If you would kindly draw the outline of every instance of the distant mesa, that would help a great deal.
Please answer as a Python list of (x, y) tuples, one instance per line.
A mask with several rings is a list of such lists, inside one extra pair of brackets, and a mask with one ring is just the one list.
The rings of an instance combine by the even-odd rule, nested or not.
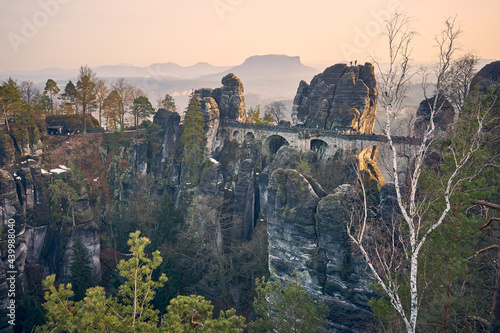
[(363, 65), (351, 66), (344, 64), (337, 64), (328, 68), (322, 73), (315, 76), (309, 84), (304, 81), (300, 82), (293, 104), (292, 120), (295, 125), (318, 129), (355, 131), (362, 133), (373, 133), (377, 104), (378, 93), (373, 65), (368, 62)]
[(266, 79), (272, 80), (275, 79), (308, 77), (313, 75), (317, 72), (314, 68), (306, 66), (301, 63), (300, 57), (296, 56), (278, 55), (257, 55), (248, 58), (240, 65), (231, 68), (220, 73), (200, 77), (199, 80), (213, 81), (232, 72), (245, 82), (253, 80)]

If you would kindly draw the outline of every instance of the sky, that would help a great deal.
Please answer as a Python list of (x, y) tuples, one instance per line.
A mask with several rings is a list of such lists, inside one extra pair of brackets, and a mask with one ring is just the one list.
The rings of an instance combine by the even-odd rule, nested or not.
[(173, 62), (186, 67), (202, 61), (213, 65), (228, 66), (241, 64), (249, 55), (282, 54), (301, 57), (302, 62), (312, 65), (357, 60), (362, 63), (374, 56), (383, 62), (386, 44), (380, 36), (384, 20), (397, 10), (411, 16), (412, 28), (419, 33), (413, 44), (413, 60), (420, 61), (435, 61), (434, 37), (443, 29), (446, 18), (455, 16), (463, 31), (460, 41), (463, 51), (473, 50), (483, 59), (499, 59), (500, 0), (465, 1), (461, 0), (423, 0), (419, 1), (399, 0), (347, 0), (341, 1), (321, 0), (54, 0), (0, 0), (0, 71), (33, 70), (56, 67), (63, 68), (77, 68), (82, 65), (92, 66), (123, 64), (146, 66), (155, 63)]

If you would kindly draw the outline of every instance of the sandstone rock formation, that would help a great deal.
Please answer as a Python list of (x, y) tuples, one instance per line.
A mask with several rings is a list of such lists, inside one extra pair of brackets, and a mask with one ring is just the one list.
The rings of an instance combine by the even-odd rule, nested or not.
[(319, 199), (306, 179), (297, 171), (290, 169), (278, 169), (271, 174), (268, 191), (268, 216), (269, 268), (275, 271), (278, 277), (285, 278), (291, 274), (296, 269), (304, 278), (304, 286), (309, 292), (320, 293), (321, 288), (314, 273), (308, 267), (314, 263), (317, 246), (315, 212)]
[(471, 89), (477, 86), (479, 87), (480, 91), (485, 92), (488, 87), (492, 85), (500, 84), (500, 61), (495, 61), (483, 67), (474, 77), (471, 82)]
[(272, 174), (269, 180), (267, 199), (267, 213), (269, 253), (269, 269), (275, 271), (278, 277), (285, 279), (296, 269), (304, 278), (303, 286), (313, 298), (324, 300), (331, 310), (330, 319), (335, 332), (348, 332), (365, 331), (372, 323), (372, 315), (367, 303), (373, 294), (369, 287), (371, 280), (365, 273), (366, 266), (361, 258), (351, 246), (346, 230), (346, 222), (350, 215), (345, 203), (350, 201), (351, 191), (350, 185), (342, 185), (331, 194), (321, 199), (306, 178), (294, 169), (277, 169)]
[(220, 119), (241, 120), (245, 117), (245, 110), (244, 89), (241, 80), (232, 73), (230, 73), (223, 78), (222, 81), (223, 86), (221, 88), (211, 89), (205, 88), (196, 90), (195, 93), (198, 97), (199, 101), (207, 97), (211, 97), (215, 101), (220, 113)]
[(346, 229), (346, 223), (350, 217), (347, 203), (351, 201), (351, 185), (346, 184), (340, 186), (331, 194), (325, 197), (318, 203), (316, 215), (317, 219), (318, 250), (319, 256), (317, 273), (319, 277), (318, 281), (321, 286), (322, 294), (318, 294), (317, 297), (322, 297), (332, 310), (330, 318), (334, 326), (341, 332), (352, 330), (367, 331), (372, 319), (372, 315), (367, 304), (368, 300), (374, 295), (369, 286), (371, 280), (366, 273), (366, 266), (359, 254), (349, 241)]
[(205, 97), (198, 101), (202, 109), (204, 115), (205, 121), (205, 127), (204, 127), (207, 138), (207, 143), (206, 147), (208, 152), (211, 154), (215, 151), (215, 146), (217, 137), (217, 133), (219, 128), (220, 122), (220, 111), (216, 102), (212, 97)]
[(345, 64), (337, 64), (328, 68), (322, 73), (315, 76), (309, 85), (305, 81), (300, 82), (293, 104), (292, 119), (294, 125), (303, 125), (308, 128), (335, 129), (353, 131), (364, 133), (373, 133), (378, 94), (373, 65), (367, 63), (363, 65), (349, 67)]
[(436, 112), (434, 119), (435, 129), (432, 137), (439, 137), (445, 134), (452, 124), (455, 116), (455, 111), (451, 103), (441, 94), (440, 94), (437, 101), (435, 96), (429, 99), (423, 100), (420, 104), (416, 114), (416, 118), (414, 126), (416, 135), (422, 135), (429, 123), (432, 108), (435, 108)]
[(358, 156), (358, 166), (361, 173), (365, 181), (369, 188), (373, 188), (375, 190), (379, 190), (387, 182), (383, 176), (381, 171), (378, 166), (378, 162), (379, 146), (370, 146), (361, 152)]
[[(49, 185), (53, 183), (54, 177), (67, 177), (71, 178), (71, 174), (53, 175), (41, 169), (35, 160), (29, 159), (17, 165), (13, 164), (4, 165), (5, 169), (0, 169), (0, 220), (5, 227), (9, 219), (15, 219), (16, 272), (17, 294), (29, 293), (40, 287), (41, 279), (49, 274), (56, 273), (61, 281), (69, 282), (69, 268), (72, 250), (72, 245), (76, 237), (81, 237), (91, 256), (91, 265), (93, 277), (100, 277), (100, 241), (86, 190), (83, 186), (78, 194), (78, 199), (74, 207), (74, 225), (63, 225), (59, 223), (50, 223), (50, 212)], [(8, 298), (5, 292), (7, 287), (5, 274), (0, 274), (0, 303), (5, 305)], [(0, 332), (11, 332), (11, 327), (3, 320), (6, 318), (5, 307), (1, 308)], [(1, 272), (6, 272), (7, 256), (7, 251), (0, 251)], [(7, 233), (2, 233), (0, 240), (1, 247), (6, 249)]]
[(241, 237), (242, 240), (250, 240), (253, 232), (255, 218), (254, 214), (255, 194), (254, 183), (255, 185), (254, 162), (252, 159), (246, 159), (241, 163), (238, 174), (238, 178), (234, 192), (234, 199), (235, 205), (234, 211), (235, 215), (241, 219), (242, 232)]
[(180, 115), (175, 112), (169, 112), (164, 109), (159, 109), (155, 115), (154, 114), (153, 123), (159, 125), (162, 130), (163, 136), (162, 149), (162, 153), (161, 162), (164, 163), (174, 148), (180, 136), (181, 129), (180, 128)]

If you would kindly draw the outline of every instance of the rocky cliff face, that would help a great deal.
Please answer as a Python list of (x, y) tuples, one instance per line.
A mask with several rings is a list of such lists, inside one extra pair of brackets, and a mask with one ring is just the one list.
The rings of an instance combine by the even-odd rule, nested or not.
[(159, 109), (154, 116), (153, 120), (154, 124), (158, 125), (162, 130), (159, 135), (162, 136), (161, 163), (165, 163), (177, 143), (180, 136), (181, 131), (180, 124), (180, 115), (175, 112), (169, 112), (164, 109)]
[[(94, 223), (94, 218), (89, 204), (89, 200), (85, 187), (78, 192), (78, 199), (75, 205), (75, 217), (73, 225), (63, 225), (59, 223), (51, 223), (50, 214), (49, 185), (53, 183), (55, 177), (70, 177), (63, 175), (54, 175), (42, 169), (35, 160), (28, 159), (22, 163), (5, 165), (5, 169), (0, 169), (0, 218), (5, 229), (9, 219), (15, 219), (16, 243), (16, 268), (17, 294), (28, 293), (40, 287), (41, 279), (50, 273), (57, 273), (62, 280), (67, 282), (69, 277), (69, 267), (73, 242), (76, 237), (81, 237), (91, 256), (93, 277), (98, 278), (100, 274), (100, 265), (99, 254), (100, 250), (99, 235)], [(7, 239), (7, 233), (2, 233), (0, 241), (2, 250), (0, 254), (2, 265), (2, 272), (6, 271), (7, 255), (6, 249)], [(5, 302), (8, 298), (1, 291), (6, 288), (5, 275), (0, 275), (0, 289), (1, 302)], [(10, 332), (11, 327), (0, 321), (0, 332)]]
[(500, 61), (495, 61), (483, 67), (474, 77), (471, 82), (471, 89), (477, 86), (479, 87), (480, 91), (485, 92), (488, 87), (492, 85), (500, 84)]
[(455, 111), (452, 105), (443, 95), (439, 95), (437, 102), (435, 96), (429, 99), (423, 100), (420, 104), (416, 114), (416, 118), (414, 126), (417, 135), (422, 135), (429, 123), (431, 112), (431, 108), (437, 110), (434, 118), (435, 130), (433, 137), (439, 137), (444, 135), (450, 129), (455, 117)]
[(223, 86), (221, 88), (211, 89), (206, 88), (197, 90), (194, 93), (198, 96), (199, 100), (210, 97), (214, 100), (219, 110), (221, 119), (242, 120), (245, 115), (245, 110), (244, 89), (241, 80), (232, 73), (230, 73), (223, 78), (222, 81)]
[(307, 179), (294, 169), (277, 169), (272, 174), (269, 180), (267, 199), (267, 214), (269, 245), (269, 269), (275, 271), (277, 276), (284, 279), (297, 269), (304, 278), (304, 287), (314, 298), (323, 300), (331, 309), (330, 318), (334, 332), (350, 332), (365, 331), (372, 323), (372, 315), (367, 304), (373, 294), (369, 287), (371, 280), (365, 273), (366, 266), (355, 250), (351, 247), (346, 230), (346, 224), (349, 214), (346, 204), (350, 199), (350, 185), (342, 185), (332, 193), (320, 199)]
[(293, 124), (302, 125), (309, 128), (332, 129), (355, 131), (363, 133), (373, 133), (378, 94), (373, 65), (368, 64), (350, 67), (344, 64), (339, 64), (329, 67), (322, 73), (315, 76), (309, 85), (301, 80), (293, 103), (292, 118)]

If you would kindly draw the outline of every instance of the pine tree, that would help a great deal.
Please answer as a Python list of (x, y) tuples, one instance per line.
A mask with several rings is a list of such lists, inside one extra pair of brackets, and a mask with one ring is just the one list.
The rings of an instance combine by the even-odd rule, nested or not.
[(157, 280), (153, 278), (153, 271), (158, 268), (162, 261), (159, 251), (155, 251), (151, 257), (145, 254), (145, 249), (150, 243), (149, 239), (140, 236), (139, 231), (131, 234), (128, 244), (132, 253), (130, 259), (120, 261), (118, 267), (121, 276), (125, 278), (125, 282), (121, 286), (117, 297), (107, 297), (103, 287), (95, 287), (87, 289), (86, 296), (83, 300), (76, 302), (72, 300), (74, 293), (70, 284), (55, 286), (55, 275), (49, 276), (42, 282), (46, 291), (44, 307), (47, 311), (46, 324), (36, 327), (35, 332), (195, 332), (205, 332), (238, 333), (242, 332), (245, 326), (243, 317), (234, 315), (235, 310), (222, 311), (217, 319), (212, 319), (212, 312), (213, 306), (201, 296), (179, 296), (171, 301), (164, 318), (160, 322), (160, 312), (151, 304), (157, 290), (165, 285), (167, 278), (163, 273)]
[(70, 266), (70, 271), (71, 275), (70, 280), (73, 290), (75, 294), (74, 297), (75, 301), (79, 301), (85, 296), (85, 292), (88, 288), (92, 286), (91, 263), (90, 259), (90, 255), (88, 251), (85, 247), (81, 239), (82, 238), (77, 237), (75, 241), (72, 248), (72, 254)]
[(95, 74), (90, 67), (86, 66), (80, 67), (80, 71), (77, 84), (78, 98), (81, 104), (82, 108), (83, 133), (86, 134), (87, 127), (86, 124), (87, 114), (89, 114), (96, 100), (95, 87)]
[(15, 115), (20, 113), (22, 106), (22, 94), (18, 86), (16, 81), (9, 77), (9, 79), (0, 86), (0, 108), (4, 114), (5, 122), (8, 131), (10, 134), (9, 118)]
[(205, 150), (207, 142), (207, 139), (204, 128), (205, 122), (203, 113), (194, 94), (192, 94), (190, 100), (183, 123), (183, 132), (181, 138), (181, 142), (184, 148), (183, 163), (187, 169), (186, 180), (194, 183), (198, 181), (201, 167), (205, 157)]
[(138, 139), (139, 133), (138, 134), (139, 123), (139, 119), (146, 119), (146, 118), (154, 113), (154, 109), (151, 104), (148, 98), (144, 96), (140, 96), (136, 98), (135, 98), (133, 102), (132, 111), (133, 117), (134, 115), (134, 119), (136, 130), (136, 136)]
[(254, 302), (254, 310), (258, 317), (250, 327), (252, 332), (278, 332), (283, 333), (302, 332), (306, 333), (317, 332), (324, 332), (327, 321), (328, 309), (323, 302), (314, 301), (307, 293), (302, 285), (303, 279), (296, 270), (287, 281), (281, 282), (277, 276), (273, 274), (271, 278), (266, 282), (264, 278), (256, 280), (256, 286), (257, 296)]
[(53, 114), (53, 100), (54, 98), (60, 91), (59, 87), (58, 87), (56, 82), (52, 79), (48, 79), (45, 86), (44, 93), (45, 94), (49, 94), (50, 98), (50, 110), (52, 116)]
[(166, 94), (163, 100), (160, 101), (160, 106), (169, 112), (177, 112), (177, 108), (175, 103), (173, 97), (168, 94)]

